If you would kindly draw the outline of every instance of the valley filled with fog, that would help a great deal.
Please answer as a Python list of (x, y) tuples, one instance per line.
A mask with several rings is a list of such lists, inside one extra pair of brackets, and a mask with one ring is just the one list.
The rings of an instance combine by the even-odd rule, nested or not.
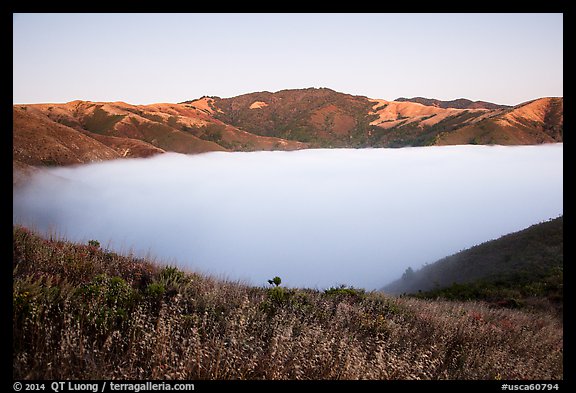
[(117, 160), (73, 167), (43, 169), (28, 184), (13, 191), (13, 221), (45, 234), (80, 242), (98, 240), (102, 247), (125, 254), (148, 255), (162, 263), (177, 265), (185, 269), (260, 286), (275, 276), (281, 276), (284, 286), (322, 288), (343, 284), (374, 290), (399, 277), (409, 265), (415, 269), (461, 250), (563, 214), (563, 144), (546, 144), (535, 146), (456, 146), (389, 149), (327, 149), (286, 152), (210, 153), (191, 155), (167, 153), (146, 159)]

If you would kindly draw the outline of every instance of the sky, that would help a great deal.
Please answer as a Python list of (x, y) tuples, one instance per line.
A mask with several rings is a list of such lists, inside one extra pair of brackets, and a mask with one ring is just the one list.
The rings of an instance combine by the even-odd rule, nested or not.
[(230, 97), (251, 92), (316, 87), (326, 87), (341, 92), (388, 100), (419, 96), (444, 100), (463, 98), (512, 105), (547, 96), (563, 96), (563, 15), (559, 13), (453, 14), (196, 14), (48, 14), (13, 14), (13, 104), (59, 102), (78, 100), (105, 101), (124, 101), (132, 104), (173, 103), (208, 96)]
[(471, 146), (418, 147), (397, 149), (314, 149), (290, 152), (214, 153), (187, 155), (167, 153), (147, 159), (116, 160), (79, 166), (46, 169), (21, 188), (14, 189), (13, 221), (45, 234), (85, 244), (95, 239), (104, 247), (124, 254), (149, 255), (160, 264), (174, 264), (185, 269), (258, 286), (266, 285), (268, 279), (278, 275), (286, 286), (324, 289), (332, 286), (349, 285), (359, 288), (378, 289), (401, 276), (408, 266), (416, 269), (467, 248), (563, 214), (563, 144), (545, 144), (534, 146)]

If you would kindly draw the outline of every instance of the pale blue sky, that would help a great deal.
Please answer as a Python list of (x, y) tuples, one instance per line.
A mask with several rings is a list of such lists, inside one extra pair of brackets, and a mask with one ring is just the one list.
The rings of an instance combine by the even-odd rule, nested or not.
[(516, 14), (13, 14), (13, 103), (65, 102), (77, 99), (97, 101), (123, 101), (134, 104), (183, 101), (206, 95), (228, 97), (251, 92), (313, 87), (327, 87), (343, 92), (391, 100), (401, 97), (421, 96), (446, 100), (464, 98), (513, 105), (539, 97), (563, 95), (563, 14)]

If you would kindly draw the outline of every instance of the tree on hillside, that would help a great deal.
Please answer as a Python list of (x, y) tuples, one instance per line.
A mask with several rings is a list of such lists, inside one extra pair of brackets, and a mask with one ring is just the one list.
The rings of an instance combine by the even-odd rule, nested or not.
[(402, 276), (402, 280), (407, 281), (412, 280), (414, 276), (414, 272), (412, 268), (410, 267), (408, 267), (405, 271)]

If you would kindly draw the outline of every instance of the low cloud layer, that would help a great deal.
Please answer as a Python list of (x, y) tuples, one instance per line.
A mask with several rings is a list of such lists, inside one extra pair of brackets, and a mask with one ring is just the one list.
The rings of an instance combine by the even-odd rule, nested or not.
[(256, 285), (265, 285), (269, 278), (279, 275), (287, 286), (321, 288), (342, 284), (374, 290), (399, 277), (408, 266), (416, 268), (458, 251), (559, 215), (563, 213), (563, 144), (519, 147), (487, 146), (459, 146), (388, 149), (363, 149), (308, 150), (292, 152), (212, 153), (191, 156), (169, 153), (147, 159), (120, 160), (82, 166), (49, 169), (36, 176), (30, 184), (14, 191), (13, 222), (23, 224), (42, 232), (82, 242), (96, 238), (105, 248), (143, 256), (149, 254), (161, 262)]

